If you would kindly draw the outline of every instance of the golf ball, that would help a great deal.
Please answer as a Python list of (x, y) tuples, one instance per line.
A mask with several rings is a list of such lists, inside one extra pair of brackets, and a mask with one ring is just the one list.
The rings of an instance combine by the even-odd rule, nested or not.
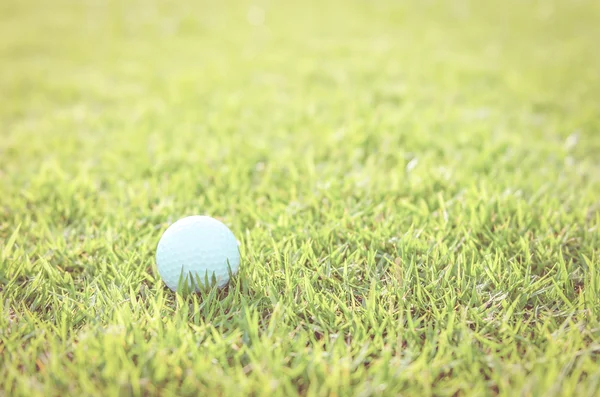
[(226, 225), (219, 221), (208, 216), (190, 216), (178, 220), (167, 229), (162, 236), (157, 246), (156, 259), (158, 271), (162, 279), (171, 290), (176, 290), (180, 282), (186, 283), (189, 288), (196, 291), (200, 288), (198, 282), (206, 286), (206, 281), (211, 285), (214, 276), (217, 285), (221, 288), (228, 283), (230, 275), (238, 271), (240, 260), (240, 255), (236, 238)]

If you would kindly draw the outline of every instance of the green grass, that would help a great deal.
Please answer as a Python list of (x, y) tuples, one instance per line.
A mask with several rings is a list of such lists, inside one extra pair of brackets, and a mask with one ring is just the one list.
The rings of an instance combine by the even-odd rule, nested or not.
[[(582, 396), (600, 395), (600, 51), (600, 3), (592, 0), (536, 1), (266, 1), (57, 1), (3, 0), (0, 11), (0, 396), (227, 395)], [(155, 269), (154, 252), (161, 234), (175, 219), (192, 214), (208, 214), (223, 220), (241, 241), (242, 267), (226, 290), (181, 296), (164, 287)]]

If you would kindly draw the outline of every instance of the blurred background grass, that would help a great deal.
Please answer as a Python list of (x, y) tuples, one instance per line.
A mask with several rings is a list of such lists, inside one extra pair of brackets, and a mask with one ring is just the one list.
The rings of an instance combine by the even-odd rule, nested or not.
[[(0, 163), (13, 177), (24, 176), (52, 157), (71, 170), (93, 161), (99, 168), (112, 156), (127, 154), (133, 166), (119, 168), (134, 181), (142, 169), (151, 168), (166, 154), (196, 148), (180, 155), (219, 159), (221, 164), (231, 164), (242, 152), (256, 159), (308, 151), (318, 159), (348, 155), (347, 151), (334, 149), (346, 138), (367, 151), (403, 151), (407, 161), (430, 154), (438, 163), (457, 162), (470, 151), (493, 151), (490, 156), (501, 156), (519, 173), (544, 172), (548, 161), (579, 169), (576, 174), (596, 173), (598, 165), (592, 160), (599, 151), (597, 107), (600, 60), (594, 44), (600, 34), (597, 22), (600, 8), (594, 1), (422, 2), (357, 1), (345, 2), (176, 2), (58, 1), (54, 2), (4, 1), (0, 14), (1, 97), (0, 112), (3, 141)], [(495, 159), (470, 166), (494, 173)], [(563, 151), (567, 138), (572, 144)], [(389, 164), (395, 164), (393, 152)]]

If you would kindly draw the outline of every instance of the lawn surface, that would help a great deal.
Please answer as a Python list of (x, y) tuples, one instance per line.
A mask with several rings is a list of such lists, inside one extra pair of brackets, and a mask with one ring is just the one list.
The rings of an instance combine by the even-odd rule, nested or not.
[[(592, 0), (565, 1), (255, 1), (56, 1), (3, 0), (0, 11), (0, 396), (229, 395), (579, 396), (600, 395), (600, 365), (600, 2)], [(181, 297), (163, 286), (155, 267), (154, 254), (160, 234), (175, 220), (191, 214), (208, 214), (224, 221), (241, 241), (241, 271), (226, 290)]]

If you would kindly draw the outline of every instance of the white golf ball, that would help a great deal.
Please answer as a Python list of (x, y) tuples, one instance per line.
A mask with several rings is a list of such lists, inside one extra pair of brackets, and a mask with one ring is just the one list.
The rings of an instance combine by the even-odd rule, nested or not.
[(228, 227), (221, 222), (208, 216), (190, 216), (178, 220), (167, 229), (162, 236), (157, 246), (156, 259), (158, 271), (162, 279), (171, 290), (177, 290), (180, 281), (197, 292), (200, 288), (199, 282), (206, 287), (206, 279), (210, 286), (214, 277), (218, 287), (222, 288), (228, 283), (230, 275), (237, 272), (240, 264), (240, 255), (237, 240)]

